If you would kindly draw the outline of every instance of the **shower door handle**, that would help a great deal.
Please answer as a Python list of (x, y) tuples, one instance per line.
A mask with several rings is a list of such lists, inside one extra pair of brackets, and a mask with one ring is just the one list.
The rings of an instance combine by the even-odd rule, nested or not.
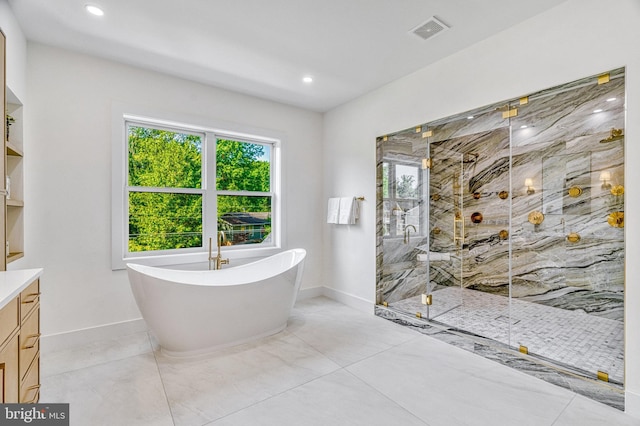
[(453, 235), (454, 243), (459, 247), (464, 244), (464, 237), (465, 233), (464, 228), (464, 220), (460, 212), (456, 212), (454, 216)]

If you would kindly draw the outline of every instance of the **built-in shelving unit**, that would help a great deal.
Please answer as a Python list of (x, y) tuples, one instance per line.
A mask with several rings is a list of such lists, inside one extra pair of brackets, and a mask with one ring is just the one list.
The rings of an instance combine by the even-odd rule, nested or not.
[(6, 87), (7, 113), (15, 120), (9, 128), (9, 139), (5, 141), (5, 171), (7, 179), (6, 184), (7, 193), (6, 202), (6, 216), (7, 264), (24, 256), (24, 197), (23, 150), (23, 104), (12, 91), (10, 87)]

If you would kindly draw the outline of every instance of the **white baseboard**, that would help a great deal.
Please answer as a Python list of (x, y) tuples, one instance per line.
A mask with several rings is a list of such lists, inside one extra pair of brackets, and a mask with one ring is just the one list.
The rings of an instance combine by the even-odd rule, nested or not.
[(626, 390), (625, 393), (625, 412), (629, 415), (638, 419), (640, 419), (640, 394), (636, 393)]
[(325, 295), (324, 294), (324, 287), (318, 286), (319, 287), (305, 288), (301, 288), (298, 293), (297, 298), (297, 300), (303, 300), (321, 296)]
[(147, 326), (144, 320), (142, 318), (133, 320), (82, 329), (61, 333), (46, 335), (42, 336), (41, 341), (41, 349), (43, 353), (61, 350), (83, 345), (89, 343), (110, 339), (141, 332), (147, 331)]
[(322, 287), (323, 291), (323, 295), (346, 305), (362, 312), (374, 314), (375, 305), (373, 302), (352, 294), (343, 292), (332, 288), (326, 287)]

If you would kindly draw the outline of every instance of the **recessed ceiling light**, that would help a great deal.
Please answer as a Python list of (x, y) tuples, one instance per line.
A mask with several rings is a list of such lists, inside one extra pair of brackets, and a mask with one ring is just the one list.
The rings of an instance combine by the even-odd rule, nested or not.
[(85, 7), (86, 11), (93, 15), (98, 16), (102, 16), (104, 15), (104, 11), (99, 7), (94, 5), (88, 4), (86, 4)]
[(594, 113), (599, 113), (603, 111), (602, 109), (597, 109), (592, 112)]
[(308, 84), (313, 82), (313, 78), (309, 76), (304, 76), (302, 80), (303, 82)]
[(611, 102), (616, 100), (618, 98), (613, 97), (612, 98), (608, 98), (607, 101), (607, 102)]

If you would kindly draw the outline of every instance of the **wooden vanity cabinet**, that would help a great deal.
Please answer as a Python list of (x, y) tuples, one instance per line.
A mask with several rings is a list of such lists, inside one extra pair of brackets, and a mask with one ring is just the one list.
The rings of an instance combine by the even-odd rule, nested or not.
[(24, 290), (20, 293), (20, 316), (21, 320), (19, 337), (19, 361), (20, 395), (19, 402), (24, 403), (37, 403), (39, 399), (40, 377), (39, 359), (40, 325), (40, 295), (39, 280), (37, 279)]
[(4, 306), (0, 311), (0, 402), (5, 403), (17, 403), (19, 400), (19, 349), (19, 318), (20, 314), (19, 305), (19, 298), (16, 297)]
[(40, 379), (39, 351), (40, 329), (40, 300), (39, 281), (37, 278), (23, 290), (19, 295), (15, 297), (0, 310), (0, 363), (0, 403), (35, 403), (39, 401)]

